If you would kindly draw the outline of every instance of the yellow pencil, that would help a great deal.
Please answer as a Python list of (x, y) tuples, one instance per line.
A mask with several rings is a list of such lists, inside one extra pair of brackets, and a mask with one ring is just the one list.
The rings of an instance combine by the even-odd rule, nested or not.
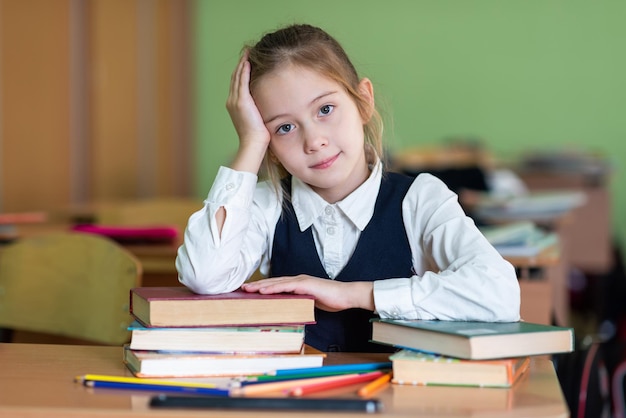
[(391, 373), (387, 373), (373, 381), (367, 384), (358, 390), (358, 395), (364, 397), (369, 396), (381, 388), (389, 382), (391, 378), (392, 374)]
[(92, 381), (124, 383), (142, 384), (153, 385), (165, 385), (170, 386), (174, 385), (182, 387), (203, 388), (217, 388), (218, 384), (207, 382), (193, 382), (172, 380), (154, 379), (141, 378), (122, 376), (101, 375), (93, 374), (82, 375), (76, 376), (75, 381), (84, 384), (85, 382)]

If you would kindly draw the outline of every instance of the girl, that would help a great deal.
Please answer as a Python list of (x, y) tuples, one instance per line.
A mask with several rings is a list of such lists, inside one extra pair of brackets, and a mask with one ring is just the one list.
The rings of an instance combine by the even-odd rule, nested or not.
[[(233, 73), (227, 107), (240, 141), (238, 151), (229, 168), (221, 167), (202, 210), (191, 215), (176, 262), (180, 282), (198, 293), (212, 294), (232, 291), (241, 286), (245, 291), (265, 293), (290, 292), (313, 295), (316, 300), (316, 325), (307, 326), (305, 342), (323, 351), (383, 351), (383, 346), (370, 343), (371, 327), (369, 320), (376, 315), (387, 318), (494, 321), (519, 321), (520, 291), (513, 267), (496, 252), (461, 209), (456, 196), (436, 177), (424, 173), (414, 179), (385, 171), (382, 161), (382, 126), (375, 106), (372, 81), (359, 76), (339, 43), (320, 28), (295, 24), (264, 36), (256, 45), (246, 49)], [(243, 284), (260, 267), (260, 272), (270, 278)], [(257, 177), (262, 164), (266, 168), (269, 180), (257, 184)]]

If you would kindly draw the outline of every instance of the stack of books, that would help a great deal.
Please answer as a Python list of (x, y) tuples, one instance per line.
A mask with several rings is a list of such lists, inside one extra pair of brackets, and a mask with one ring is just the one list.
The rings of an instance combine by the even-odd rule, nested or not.
[(572, 328), (554, 326), (524, 322), (486, 322), (376, 319), (372, 321), (374, 342), (398, 347), (400, 350), (391, 356), (394, 383), (414, 385), (440, 385), (494, 387), (510, 387), (523, 376), (529, 365), (532, 356), (571, 352), (574, 348), (574, 333)]
[(188, 377), (254, 375), (267, 373), (279, 369), (321, 367), (325, 355), (304, 345), (304, 325), (314, 322), (314, 300), (311, 296), (290, 294), (264, 295), (239, 291), (216, 295), (198, 295), (183, 286), (175, 287), (143, 287), (131, 289), (130, 312), (135, 320), (130, 327), (131, 335), (130, 342), (124, 349), (124, 363), (137, 377)]

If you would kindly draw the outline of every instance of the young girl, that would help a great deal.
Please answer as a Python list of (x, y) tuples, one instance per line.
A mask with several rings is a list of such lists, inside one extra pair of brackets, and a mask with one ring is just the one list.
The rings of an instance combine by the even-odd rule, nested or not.
[[(340, 44), (321, 29), (306, 25), (292, 25), (264, 36), (257, 44), (245, 50), (232, 76), (227, 108), (239, 138), (239, 149), (229, 168), (221, 167), (202, 209), (191, 216), (176, 261), (180, 282), (197, 293), (212, 294), (232, 291), (240, 287), (249, 292), (271, 293), (288, 292), (313, 295), (316, 300), (316, 324), (307, 326), (305, 343), (324, 351), (383, 351), (384, 346), (371, 343), (371, 318), (377, 315), (384, 318), (496, 321), (519, 321), (520, 291), (513, 267), (496, 252), (461, 209), (456, 196), (436, 177), (423, 173), (415, 179), (385, 171), (382, 161), (382, 125), (374, 104), (373, 84), (366, 78), (360, 78)], [(257, 176), (262, 165), (267, 169), (269, 180), (257, 184)], [(258, 269), (267, 279), (244, 283)]]

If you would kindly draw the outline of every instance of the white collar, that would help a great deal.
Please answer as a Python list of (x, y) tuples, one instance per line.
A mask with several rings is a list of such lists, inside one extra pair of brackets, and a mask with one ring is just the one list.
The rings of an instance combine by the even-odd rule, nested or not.
[[(382, 164), (379, 160), (374, 166), (369, 177), (356, 189), (345, 198), (331, 206), (340, 209), (348, 219), (361, 231), (365, 228), (373, 216), (374, 208), (380, 186), (382, 175)], [(316, 193), (306, 184), (294, 177), (292, 181), (292, 188), (291, 193), (292, 199), (292, 203), (299, 225), (300, 230), (303, 231), (310, 227), (318, 217), (322, 216), (325, 208), (330, 205)]]

